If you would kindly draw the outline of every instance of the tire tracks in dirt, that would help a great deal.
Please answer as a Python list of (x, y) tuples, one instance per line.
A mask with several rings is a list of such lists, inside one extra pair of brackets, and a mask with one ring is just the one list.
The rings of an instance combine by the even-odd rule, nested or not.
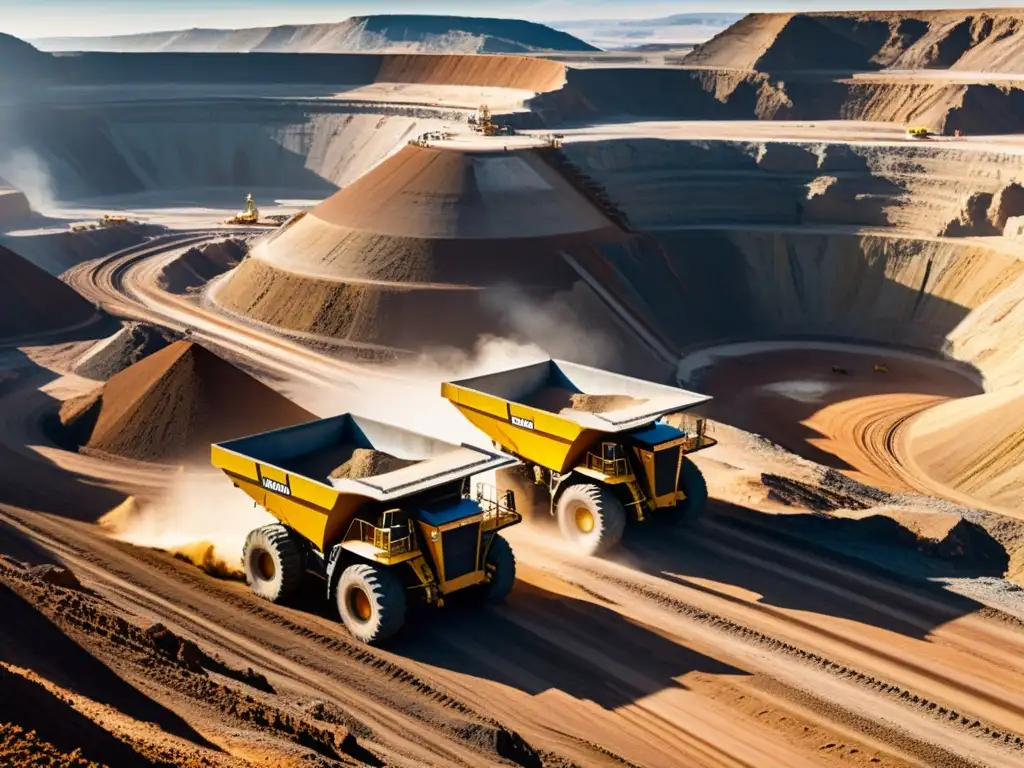
[[(870, 617), (856, 591), (863, 588), (864, 575), (848, 578), (839, 569), (827, 568), (831, 580), (823, 587), (813, 568), (794, 571), (779, 547), (744, 534), (741, 549), (717, 532), (709, 536), (703, 529), (694, 533), (688, 553), (699, 547), (736, 569), (749, 565), (768, 573), (752, 574), (750, 580), (791, 580), (799, 589), (822, 590), (831, 598), (854, 604), (860, 627), (845, 618), (832, 619), (810, 609), (782, 608), (753, 593), (741, 597), (708, 585), (706, 579), (672, 575), (649, 568), (647, 574), (610, 562), (572, 563), (547, 550), (544, 569), (624, 609), (636, 619), (658, 622), (657, 614), (665, 611), (685, 621), (681, 644), (712, 654), (717, 642), (691, 632), (697, 626), (767, 651), (772, 662), (743, 653), (735, 665), (822, 700), (815, 688), (836, 690), (837, 694), (828, 706), (846, 708), (849, 714), (876, 722), (889, 717), (906, 732), (921, 732), (932, 739), (894, 739), (926, 764), (954, 764), (981, 744), (988, 764), (1014, 765), (1024, 754), (1024, 711), (1019, 693), (1021, 640), (1003, 626), (973, 616), (958, 619), (933, 599), (926, 600), (927, 609), (906, 615), (920, 626), (933, 626), (934, 640), (925, 633), (921, 641), (893, 637), (893, 631), (869, 626)], [(815, 671), (813, 679), (792, 670), (779, 675), (777, 656), (783, 656)], [(664, 558), (664, 548), (639, 546), (630, 550), (631, 559)], [(893, 610), (872, 609), (872, 614), (898, 613), (914, 604), (910, 594)], [(879, 638), (913, 648), (886, 648)], [(945, 660), (959, 663), (948, 674), (940, 664)], [(772, 563), (750, 555), (752, 551), (771, 555)], [(879, 595), (891, 588), (880, 580), (876, 588)], [(923, 727), (922, 716), (942, 728)], [(989, 646), (997, 639), (1004, 647), (994, 652)], [(875, 711), (881, 705), (887, 714), (880, 718)], [(831, 613), (839, 618), (845, 611), (837, 607)], [(681, 553), (681, 571), (685, 572), (685, 553)], [(728, 650), (721, 660), (732, 661)], [(832, 678), (825, 686), (820, 676)], [(998, 741), (998, 750), (987, 748)], [(907, 590), (894, 586), (896, 594)], [(654, 605), (653, 617), (646, 609)]]

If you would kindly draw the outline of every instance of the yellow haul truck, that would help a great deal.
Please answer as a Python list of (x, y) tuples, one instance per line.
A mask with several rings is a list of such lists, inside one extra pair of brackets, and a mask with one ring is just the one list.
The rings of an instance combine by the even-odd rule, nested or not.
[[(546, 487), (545, 499), (564, 537), (581, 553), (594, 554), (616, 546), (623, 534), (627, 519), (643, 521), (654, 515), (674, 521), (697, 513), (706, 505), (707, 487), (701, 472), (685, 455), (716, 444), (707, 434), (706, 420), (681, 413), (712, 399), (707, 396), (571, 363), (551, 360), (537, 364), (442, 384), (442, 393), (465, 417), (491, 438), (495, 445), (522, 460), (535, 486)], [(508, 484), (515, 484), (509, 473), (503, 473)]]
[(511, 548), (497, 531), (520, 522), (512, 493), (499, 500), (496, 491), (480, 484), (471, 496), (470, 476), (516, 464), (514, 457), (466, 445), (458, 446), (358, 416), (342, 415), (213, 445), (211, 462), (280, 522), (252, 530), (244, 546), (242, 563), (248, 584), (257, 595), (274, 602), (284, 600), (304, 583), (322, 579), (328, 598), (335, 601), (343, 623), (355, 638), (370, 644), (384, 642), (403, 626), (409, 600), (443, 605), (446, 596), (467, 588), (484, 601), (499, 602), (509, 593), (515, 579), (515, 561)]

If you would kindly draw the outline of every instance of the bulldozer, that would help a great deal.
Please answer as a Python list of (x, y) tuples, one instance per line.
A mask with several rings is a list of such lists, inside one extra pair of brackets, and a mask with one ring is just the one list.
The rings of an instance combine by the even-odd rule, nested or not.
[(513, 131), (508, 127), (494, 122), (490, 108), (485, 104), (480, 106), (475, 114), (470, 116), (468, 121), (471, 129), (486, 136), (501, 136), (512, 135)]
[(251, 225), (258, 224), (260, 220), (260, 212), (256, 205), (251, 192), (246, 199), (246, 207), (245, 211), (240, 213), (235, 216), (225, 220), (223, 224), (234, 225)]
[[(356, 640), (369, 644), (384, 644), (404, 626), (409, 605), (416, 602), (440, 606), (455, 592), (486, 604), (503, 601), (515, 582), (515, 560), (511, 547), (498, 531), (521, 522), (512, 492), (499, 498), (495, 487), (479, 484), (473, 492), (470, 477), (516, 464), (514, 456), (467, 445), (458, 446), (384, 423), (348, 413), (212, 445), (210, 462), (278, 521), (249, 532), (242, 553), (242, 569), (253, 593), (272, 602), (282, 602), (302, 588), (318, 588), (334, 603), (344, 625)], [(362, 449), (375, 458), (364, 466), (365, 472), (338, 472), (336, 465), (350, 465)]]
[[(603, 553), (618, 545), (628, 520), (642, 522), (651, 519), (676, 522), (699, 514), (706, 505), (708, 493), (704, 476), (688, 455), (716, 444), (706, 419), (683, 413), (710, 400), (709, 396), (554, 359), (483, 376), (442, 383), (442, 393), (467, 419), (490, 438), (495, 448), (518, 458), (525, 472), (501, 471), (497, 488), (504, 486), (555, 516), (560, 532), (577, 553), (589, 555)], [(578, 397), (604, 401), (608, 408), (598, 411), (572, 407)]]
[(906, 133), (909, 138), (919, 140), (928, 139), (932, 136), (932, 132), (927, 127), (919, 126), (911, 126), (906, 128)]
[(118, 227), (126, 226), (137, 222), (130, 221), (126, 216), (120, 215), (104, 214), (100, 220), (89, 222), (82, 222), (69, 225), (71, 232), (80, 232), (105, 228)]

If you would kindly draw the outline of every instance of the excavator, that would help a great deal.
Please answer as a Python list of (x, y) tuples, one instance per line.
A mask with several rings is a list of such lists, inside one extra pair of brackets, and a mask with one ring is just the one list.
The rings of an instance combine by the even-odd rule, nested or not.
[(486, 136), (513, 135), (512, 129), (494, 122), (492, 118), (492, 114), (488, 106), (485, 104), (480, 106), (475, 114), (471, 115), (468, 122), (471, 130), (481, 133)]

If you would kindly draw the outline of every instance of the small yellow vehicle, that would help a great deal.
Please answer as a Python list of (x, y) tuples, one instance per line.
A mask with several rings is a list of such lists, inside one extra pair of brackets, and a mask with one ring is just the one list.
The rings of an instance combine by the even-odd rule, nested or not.
[(385, 642), (405, 624), (407, 604), (413, 600), (442, 606), (447, 596), (466, 589), (485, 602), (501, 602), (513, 587), (516, 563), (510, 546), (498, 532), (521, 521), (512, 493), (499, 500), (495, 490), (481, 484), (471, 496), (470, 476), (515, 465), (514, 457), (467, 445), (459, 446), (351, 414), (342, 415), (213, 445), (210, 461), (279, 521), (251, 531), (243, 548), (242, 565), (248, 584), (257, 595), (275, 603), (286, 599), (304, 584), (321, 580), (328, 598), (334, 600), (344, 625), (356, 639), (372, 644)]
[[(550, 361), (442, 384), (442, 393), (466, 418), (492, 439), (494, 446), (515, 456), (525, 465), (536, 486), (543, 486), (549, 511), (556, 517), (561, 533), (580, 554), (595, 554), (613, 548), (623, 536), (627, 519), (643, 521), (653, 516), (675, 521), (701, 513), (709, 495), (703, 474), (687, 455), (717, 443), (707, 433), (707, 420), (682, 413), (712, 399), (708, 396), (563, 361)], [(510, 472), (500, 475), (512, 487), (519, 485)]]
[(928, 128), (921, 126), (911, 126), (906, 129), (907, 137), (914, 139), (927, 139), (931, 137), (932, 133)]
[(226, 219), (223, 223), (227, 225), (256, 225), (261, 223), (259, 210), (252, 195), (248, 194), (246, 200), (246, 207), (245, 211), (241, 212), (230, 218)]

